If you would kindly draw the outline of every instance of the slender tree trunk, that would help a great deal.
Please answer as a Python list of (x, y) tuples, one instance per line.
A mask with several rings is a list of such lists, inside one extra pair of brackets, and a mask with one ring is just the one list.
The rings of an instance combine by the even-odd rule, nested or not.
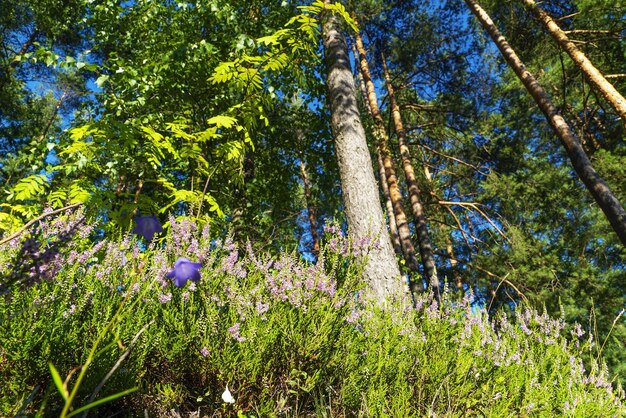
[(595, 87), (600, 93), (611, 105), (616, 111), (624, 123), (626, 123), (626, 100), (604, 76), (591, 62), (585, 55), (549, 15), (536, 4), (534, 0), (522, 0), (523, 4), (534, 14), (536, 18), (542, 22), (550, 34), (556, 41), (567, 53), (583, 73), (591, 85)]
[(245, 245), (248, 238), (248, 233), (245, 222), (245, 209), (248, 205), (250, 197), (247, 192), (247, 185), (254, 177), (254, 172), (255, 166), (253, 153), (245, 157), (244, 156), (243, 169), (243, 182), (240, 188), (235, 191), (235, 203), (231, 213), (231, 223), (233, 239), (239, 244), (240, 248), (245, 248)]
[[(356, 47), (359, 54), (360, 67), (362, 76), (366, 86), (367, 94), (366, 98), (368, 102), (374, 122), (374, 133), (377, 140), (385, 172), (385, 176), (388, 184), (389, 192), (395, 216), (405, 261), (410, 269), (417, 272), (419, 269), (415, 249), (411, 240), (411, 234), (407, 217), (402, 202), (402, 197), (390, 150), (384, 121), (380, 112), (375, 87), (370, 74), (365, 50), (360, 34), (357, 33), (355, 37), (356, 41)], [(413, 292), (418, 291), (418, 283), (411, 282), (411, 289)]]
[(535, 101), (555, 131), (566, 151), (575, 171), (587, 188), (603, 212), (624, 246), (626, 246), (626, 211), (620, 202), (593, 167), (579, 140), (565, 120), (559, 113), (547, 94), (528, 70), (485, 11), (473, 0), (464, 0), (468, 6), (478, 19), (483, 27), (487, 31), (509, 65), (515, 72)]
[[(23, 55), (27, 53), (29, 48), (32, 46), (36, 39), (39, 35), (39, 31), (38, 30), (34, 30), (26, 41), (23, 45), (19, 52), (15, 55), (17, 56), (15, 57), (20, 56), (20, 58), (23, 58)], [(19, 61), (15, 61), (15, 60), (10, 62), (10, 67), (15, 68), (20, 64), (21, 60)]]
[(402, 249), (394, 212), (392, 202), (390, 196), (388, 184), (386, 177), (385, 170), (380, 152), (378, 151), (377, 153), (379, 172), (381, 186), (385, 200), (387, 216), (390, 230), (391, 239), (394, 251), (397, 255), (402, 257)]
[[(403, 256), (402, 249), (395, 216), (391, 199), (383, 162), (379, 148), (377, 146), (377, 156), (381, 189), (385, 198), (385, 203), (388, 222), (393, 247), (396, 254), (401, 257)], [(366, 100), (367, 92), (361, 71), (357, 71), (360, 89), (368, 114), (372, 117), (371, 109)], [(355, 43), (352, 43), (352, 47), (355, 61), (358, 61), (358, 52)]]
[(456, 287), (459, 290), (463, 290), (463, 280), (461, 275), (458, 270), (458, 262), (454, 252), (454, 248), (452, 243), (452, 239), (448, 236), (447, 241), (446, 251), (449, 257), (449, 261)]
[(398, 140), (405, 176), (407, 182), (410, 200), (415, 222), (416, 231), (418, 239), (418, 245), (427, 283), (432, 287), (435, 292), (439, 292), (439, 283), (433, 251), (432, 243), (428, 231), (426, 217), (420, 197), (420, 192), (412, 162), (409, 148), (407, 144), (402, 118), (386, 63), (384, 54), (381, 55), (385, 79), (390, 101), (395, 130)]
[[(320, 250), (320, 244), (319, 235), (317, 229), (317, 220), (315, 208), (313, 202), (310, 181), (303, 152), (300, 152), (300, 171), (302, 176), (305, 201), (306, 202), (308, 218), (312, 237), (312, 252), (316, 259), (318, 258)], [(304, 139), (302, 130), (297, 129), (296, 134), (298, 140), (301, 144)]]
[[(373, 295), (379, 299), (398, 293), (403, 288), (399, 269), (385, 224), (372, 164), (357, 104), (356, 92), (349, 59), (347, 44), (336, 17), (328, 12), (323, 15), (323, 41), (327, 71), (327, 79), (331, 117), (331, 125), (334, 137), (346, 214), (352, 240), (358, 240), (368, 237), (378, 237), (380, 245), (371, 250), (363, 273)], [(330, 4), (331, 0), (325, 0), (325, 4)]]
[(139, 197), (142, 191), (144, 183), (143, 184), (143, 179), (140, 178), (138, 181), (137, 186), (136, 188), (133, 202), (135, 207), (134, 208), (132, 213), (132, 217), (134, 217), (137, 215), (139, 207), (138, 205)]

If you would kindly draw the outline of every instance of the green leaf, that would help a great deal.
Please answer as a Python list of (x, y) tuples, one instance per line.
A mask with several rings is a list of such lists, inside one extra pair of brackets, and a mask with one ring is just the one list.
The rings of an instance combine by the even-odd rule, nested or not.
[(79, 408), (73, 411), (67, 415), (68, 418), (76, 415), (83, 412), (100, 405), (117, 399), (127, 395), (136, 391), (139, 388), (135, 387), (112, 395), (111, 395), (93, 402), (89, 404)]
[(36, 175), (32, 175), (20, 180), (13, 188), (14, 195), (15, 193), (14, 199), (18, 201), (22, 201), (31, 199), (44, 191), (47, 184), (47, 179), (46, 175), (42, 174), (38, 174)]
[(95, 82), (98, 87), (102, 89), (102, 85), (109, 79), (109, 76), (107, 75), (101, 75), (101, 76), (97, 78)]
[(208, 120), (208, 124), (215, 125), (219, 128), (220, 127), (224, 127), (228, 129), (237, 124), (237, 119), (234, 118), (229, 116), (223, 115), (220, 115), (213, 117)]
[(49, 368), (52, 375), (53, 381), (59, 392), (65, 401), (67, 401), (69, 394), (57, 370), (51, 362), (49, 364)]

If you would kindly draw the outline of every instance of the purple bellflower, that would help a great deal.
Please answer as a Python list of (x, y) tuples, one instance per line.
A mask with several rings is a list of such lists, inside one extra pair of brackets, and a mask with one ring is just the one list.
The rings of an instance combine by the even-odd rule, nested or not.
[(134, 233), (143, 237), (148, 243), (152, 241), (155, 234), (164, 231), (156, 216), (141, 216), (136, 218), (137, 226), (131, 231)]
[(199, 270), (202, 266), (202, 264), (197, 262), (193, 262), (186, 258), (180, 256), (175, 263), (173, 270), (166, 274), (166, 277), (174, 280), (174, 284), (179, 288), (183, 287), (189, 279), (194, 282), (200, 280), (200, 274)]

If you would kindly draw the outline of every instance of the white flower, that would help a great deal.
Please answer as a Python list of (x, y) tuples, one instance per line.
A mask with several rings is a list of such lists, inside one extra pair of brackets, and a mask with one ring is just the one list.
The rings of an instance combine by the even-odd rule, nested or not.
[(222, 398), (224, 402), (229, 403), (234, 403), (235, 401), (235, 400), (232, 395), (228, 388), (228, 386), (226, 386), (226, 388), (222, 395)]

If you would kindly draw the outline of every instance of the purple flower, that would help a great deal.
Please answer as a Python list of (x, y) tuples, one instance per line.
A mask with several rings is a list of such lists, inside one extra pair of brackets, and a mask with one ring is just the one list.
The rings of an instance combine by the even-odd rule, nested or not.
[(131, 231), (134, 233), (143, 237), (147, 242), (151, 242), (155, 234), (164, 231), (156, 216), (141, 216), (136, 218), (137, 226)]
[(200, 280), (200, 274), (199, 270), (202, 266), (202, 263), (192, 262), (188, 258), (181, 257), (176, 260), (173, 270), (166, 274), (166, 277), (174, 280), (175, 285), (180, 288), (184, 286), (188, 280), (195, 281)]
[(238, 322), (228, 329), (228, 331), (234, 339), (235, 339), (239, 342), (242, 342), (246, 340), (245, 338), (240, 336), (240, 323)]

